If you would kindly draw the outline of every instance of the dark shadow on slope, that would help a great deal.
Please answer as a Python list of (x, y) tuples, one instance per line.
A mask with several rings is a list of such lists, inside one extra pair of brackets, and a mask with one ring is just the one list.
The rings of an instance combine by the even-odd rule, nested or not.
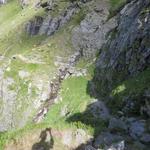
[[(99, 104), (102, 104), (98, 101), (94, 102), (87, 106), (87, 108), (83, 113), (79, 113), (73, 114), (74, 115), (68, 117), (66, 120), (67, 122), (76, 124), (76, 125), (79, 129), (80, 127), (82, 128), (83, 126), (90, 127), (92, 128), (94, 133), (93, 132), (94, 137), (98, 136), (101, 132), (105, 130), (108, 125), (108, 122), (106, 118), (102, 119), (101, 119), (100, 115), (100, 111), (102, 111), (100, 107), (99, 108)], [(83, 144), (82, 146), (81, 144), (81, 148), (85, 146), (87, 144)], [(86, 143), (89, 144), (93, 142), (89, 141)]]
[[(105, 103), (111, 112), (114, 116), (121, 117), (122, 115), (118, 112), (122, 112), (124, 116), (129, 117), (136, 117), (140, 116), (146, 119), (148, 115), (145, 109), (142, 110), (141, 108), (146, 108), (146, 101), (149, 101), (149, 95), (145, 93), (149, 93), (150, 82), (150, 68), (148, 68), (141, 72), (137, 75), (126, 80), (122, 81), (115, 86), (112, 90), (112, 91), (108, 93), (108, 97), (107, 98), (101, 97), (99, 97), (97, 93), (93, 93), (95, 92), (93, 87), (92, 81), (89, 81), (90, 84), (87, 85), (87, 93), (98, 100), (87, 106), (86, 110), (82, 113), (77, 113), (70, 116), (68, 118), (66, 121), (70, 123), (75, 123), (79, 128), (85, 126), (83, 125), (89, 126), (94, 129), (94, 133), (93, 140), (86, 143), (81, 144), (76, 150), (88, 150), (88, 149), (93, 150), (95, 149), (90, 149), (90, 145), (94, 147), (95, 139), (98, 135), (100, 135), (102, 131), (107, 131), (113, 134), (117, 134), (117, 131), (113, 130), (114, 131), (109, 131), (107, 127), (108, 127), (108, 121), (105, 121), (99, 118), (99, 107), (98, 109), (94, 106), (99, 102), (104, 100)], [(96, 116), (95, 113), (93, 116), (93, 112), (92, 108), (95, 107)], [(129, 141), (129, 143), (133, 144), (133, 141)]]
[(54, 140), (51, 132), (51, 128), (49, 128), (45, 129), (45, 130), (41, 132), (40, 137), (41, 141), (40, 139), (40, 142), (36, 143), (32, 146), (32, 150), (48, 150), (52, 149), (54, 144)]
[[(87, 93), (91, 96), (100, 100), (104, 100), (107, 106), (111, 111), (111, 113), (119, 115), (117, 113), (118, 111), (122, 111), (125, 114), (130, 116), (131, 115), (137, 116), (141, 115), (141, 106), (145, 106), (149, 98), (147, 93), (148, 93), (150, 85), (150, 67), (149, 67), (144, 70), (140, 72), (136, 75), (132, 77), (128, 77), (127, 79), (122, 81), (118, 81), (118, 83), (115, 83), (117, 79), (117, 75), (115, 81), (114, 79), (114, 83), (111, 89), (107, 91), (107, 95), (101, 96), (102, 92), (104, 91), (99, 89), (104, 87), (100, 84), (99, 85), (96, 83), (99, 83), (97, 79), (96, 81), (96, 78), (92, 78), (94, 79), (88, 83), (87, 88)], [(146, 112), (143, 112), (145, 116), (146, 116)], [(110, 88), (106, 86), (105, 88), (108, 89)], [(96, 74), (95, 74), (94, 77), (98, 75)]]
[[(77, 113), (73, 115), (68, 117), (68, 119), (66, 119), (67, 122), (76, 124), (78, 127), (78, 128), (82, 127), (81, 128), (85, 125), (92, 128), (94, 131), (94, 138), (89, 140), (90, 141), (86, 141), (88, 142), (86, 143), (81, 144), (78, 148), (75, 149), (78, 150), (84, 150), (86, 146), (90, 146), (93, 145), (94, 139), (96, 137), (107, 127), (108, 123), (109, 122), (105, 120), (105, 121), (99, 118), (101, 117), (97, 116), (99, 115), (99, 110), (96, 112), (91, 112), (93, 111), (93, 107), (95, 107), (96, 106), (98, 102), (94, 102), (89, 105), (88, 105), (86, 110), (82, 113)], [(96, 113), (98, 114), (95, 114)]]

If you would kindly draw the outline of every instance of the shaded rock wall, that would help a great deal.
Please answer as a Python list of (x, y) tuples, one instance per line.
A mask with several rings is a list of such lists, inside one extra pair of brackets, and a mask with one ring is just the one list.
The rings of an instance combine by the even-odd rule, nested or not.
[[(150, 23), (150, 2), (147, 0), (135, 0), (137, 1), (133, 1), (124, 7), (124, 9), (120, 12), (120, 16), (118, 20), (118, 27), (111, 33), (112, 35), (111, 37), (105, 45), (99, 57), (98, 58), (96, 65), (96, 72), (94, 80), (99, 81), (97, 86), (96, 88), (100, 90), (99, 95), (106, 95), (105, 91), (108, 92), (108, 90), (112, 90), (113, 86), (121, 81), (125, 80), (126, 79), (131, 76), (133, 76), (147, 69), (150, 65), (150, 27), (149, 29)], [(101, 89), (99, 89), (99, 87), (104, 87)]]
[[(91, 95), (104, 101), (109, 108), (112, 116), (118, 119), (111, 118), (109, 121), (108, 131), (122, 137), (118, 146), (114, 148), (116, 150), (123, 149), (142, 149), (147, 150), (149, 146), (150, 132), (149, 128), (150, 124), (149, 122), (150, 102), (150, 36), (150, 0), (132, 0), (123, 8), (118, 15), (118, 23), (117, 27), (113, 30), (108, 37), (108, 41), (102, 46), (100, 53), (96, 62), (96, 66), (95, 73), (93, 80), (89, 82), (88, 91)], [(95, 140), (95, 144), (99, 143), (98, 147), (102, 147), (103, 145), (108, 146), (106, 143), (101, 140), (106, 140), (111, 136), (105, 137), (102, 132)], [(120, 144), (122, 148), (117, 148)], [(109, 149), (113, 149), (112, 145)], [(121, 144), (121, 141), (125, 143)], [(95, 148), (98, 145), (94, 145)], [(111, 144), (113, 143), (111, 140)]]

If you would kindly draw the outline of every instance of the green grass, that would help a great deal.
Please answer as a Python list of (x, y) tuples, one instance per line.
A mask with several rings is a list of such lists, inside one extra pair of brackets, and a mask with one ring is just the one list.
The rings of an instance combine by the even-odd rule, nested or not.
[(21, 11), (21, 7), (17, 4), (16, 0), (11, 0), (9, 3), (4, 5), (0, 7), (0, 13), (1, 11), (0, 16), (0, 23), (2, 23), (8, 20), (11, 20), (12, 17), (17, 14)]
[(49, 123), (52, 127), (56, 128), (60, 128), (61, 129), (70, 126), (70, 124), (66, 123), (66, 117), (61, 117), (60, 112), (61, 114), (61, 109), (66, 106), (68, 109), (68, 115), (71, 115), (76, 113), (83, 112), (86, 108), (86, 107), (89, 102), (90, 98), (88, 94), (87, 95), (86, 90), (87, 82), (88, 82), (85, 78), (81, 77), (71, 77), (73, 78), (69, 78), (62, 83), (61, 93), (62, 101), (57, 104), (53, 105), (50, 110), (45, 119), (45, 122)]
[[(62, 129), (60, 130), (71, 128), (69, 129), (74, 129), (81, 128), (85, 130), (88, 133), (92, 135), (98, 134), (105, 126), (105, 122), (100, 119), (96, 118), (94, 118), (92, 114), (89, 112), (88, 108), (91, 102), (91, 98), (88, 94), (87, 92), (88, 76), (87, 77), (72, 77), (65, 80), (64, 81), (62, 84), (62, 86), (60, 96), (62, 97), (62, 101), (61, 101), (57, 104), (53, 105), (50, 109), (44, 121), (47, 124), (53, 128), (58, 129)], [(61, 116), (61, 110), (65, 107), (67, 108), (67, 112), (66, 116)]]
[[(47, 127), (51, 127), (51, 128), (64, 130), (66, 129), (70, 129), (74, 130), (78, 128), (82, 128), (83, 129), (87, 132), (91, 134), (95, 133), (94, 132), (94, 129), (92, 125), (90, 124), (86, 124), (86, 123), (82, 121), (84, 113), (86, 110), (87, 106), (90, 102), (90, 98), (91, 99), (87, 93), (86, 92), (86, 88), (88, 80), (86, 78), (82, 77), (71, 77), (73, 78), (69, 78), (62, 83), (62, 87), (60, 95), (61, 95), (62, 99), (59, 103), (52, 106), (49, 111), (45, 119), (42, 124), (37, 125), (33, 124), (29, 124), (23, 128), (21, 129), (9, 131), (5, 133), (1, 133), (0, 136), (0, 147), (2, 148), (5, 144), (10, 142), (11, 140), (15, 140), (28, 133), (32, 130), (43, 129)], [(73, 115), (79, 114), (78, 113), (82, 115), (78, 118), (78, 120), (71, 122), (67, 121), (67, 119)], [(61, 111), (61, 109), (65, 106), (67, 106), (68, 110), (68, 115), (63, 117), (60, 115)], [(86, 117), (90, 116), (91, 118), (90, 120), (94, 121), (93, 117), (90, 115), (88, 113)], [(96, 125), (100, 128), (102, 127), (98, 124)]]

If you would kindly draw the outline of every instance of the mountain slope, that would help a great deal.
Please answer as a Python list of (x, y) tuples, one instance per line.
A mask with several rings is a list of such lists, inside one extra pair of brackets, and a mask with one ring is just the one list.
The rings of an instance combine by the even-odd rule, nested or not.
[(114, 150), (148, 150), (150, 139), (149, 119), (150, 111), (149, 95), (150, 91), (150, 64), (149, 60), (150, 52), (149, 42), (150, 22), (150, 4), (149, 0), (135, 0), (131, 1), (119, 0), (84, 0), (62, 1), (56, 0), (50, 1), (23, 1), (19, 2), (14, 0), (8, 2), (0, 7), (0, 13), (1, 17), (0, 22), (0, 50), (1, 54), (0, 71), (0, 88), (1, 92), (0, 105), (0, 132), (0, 149), (10, 150), (27, 149), (37, 150), (42, 149), (54, 149), (59, 150), (64, 149), (97, 150), (95, 149)]

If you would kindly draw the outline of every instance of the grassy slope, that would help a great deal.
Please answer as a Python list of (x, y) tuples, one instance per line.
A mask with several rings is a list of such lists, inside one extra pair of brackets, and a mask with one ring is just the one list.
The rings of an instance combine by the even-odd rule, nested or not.
[[(13, 0), (13, 1), (1, 7), (0, 8), (0, 52), (5, 58), (0, 63), (0, 67), (7, 63), (10, 59), (12, 61), (6, 69), (5, 74), (5, 78), (10, 77), (15, 80), (15, 84), (10, 87), (10, 90), (17, 90), (17, 87), (20, 87), (19, 93), (17, 96), (18, 102), (24, 102), (27, 96), (28, 85), (32, 79), (27, 79), (26, 83), (18, 77), (18, 70), (25, 70), (31, 73), (32, 77), (39, 77), (39, 79), (47, 77), (52, 77), (55, 73), (56, 68), (54, 64), (54, 60), (56, 59), (56, 56), (60, 56), (66, 59), (68, 55), (70, 55), (73, 51), (71, 47), (70, 40), (70, 33), (73, 27), (78, 24), (83, 16), (83, 12), (82, 11), (77, 15), (66, 25), (56, 33), (53, 37), (37, 36), (31, 37), (24, 32), (24, 28), (22, 28), (28, 20), (39, 14), (43, 14), (44, 10), (41, 9), (37, 11), (30, 7), (22, 10), (19, 6), (17, 0)], [(3, 146), (9, 141), (16, 138), (25, 133), (29, 132), (37, 126), (30, 123), (22, 129), (10, 131), (0, 134), (0, 149), (3, 149)], [(26, 62), (20, 59), (20, 55), (24, 57), (29, 59), (29, 61), (33, 60), (42, 60), (43, 64), (32, 63)], [(36, 127), (38, 128), (44, 128), (50, 125), (46, 120), (43, 124)], [(82, 79), (83, 81), (83, 90), (85, 90), (87, 80)], [(21, 111), (26, 110), (26, 102), (22, 106)], [(16, 115), (19, 115), (18, 118), (20, 117), (20, 109)], [(36, 96), (33, 88), (33, 98)], [(16, 59), (12, 59), (12, 55), (16, 57)], [(63, 3), (63, 7), (66, 5)], [(73, 108), (74, 102), (72, 106)], [(85, 101), (85, 95), (84, 98)]]
[[(92, 134), (94, 133), (94, 129), (91, 125), (85, 124), (82, 121), (78, 120), (71, 122), (65, 121), (71, 116), (77, 114), (81, 114), (85, 111), (87, 106), (91, 101), (91, 97), (87, 94), (86, 89), (89, 78), (91, 73), (93, 73), (93, 71), (91, 72), (92, 69), (91, 68), (90, 69), (91, 65), (88, 70), (89, 70), (89, 73), (87, 77), (72, 77), (65, 80), (64, 81), (62, 84), (60, 95), (62, 97), (62, 101), (59, 102), (59, 103), (52, 106), (45, 119), (42, 123), (38, 125), (30, 124), (26, 126), (22, 129), (11, 131), (5, 133), (0, 136), (0, 147), (4, 146), (5, 144), (10, 142), (12, 140), (16, 140), (22, 136), (25, 135), (34, 129), (43, 129), (47, 127), (52, 127), (53, 129), (60, 130), (70, 129), (74, 130), (75, 129), (80, 128), (84, 129), (87, 133)], [(65, 107), (63, 106), (67, 106), (69, 114), (70, 115), (64, 116), (60, 116), (61, 110)], [(97, 128), (101, 128), (103, 127), (98, 124), (97, 123)], [(93, 122), (93, 117), (91, 118)], [(83, 117), (87, 117), (89, 116), (85, 116)], [(81, 117), (82, 119), (82, 114)]]

